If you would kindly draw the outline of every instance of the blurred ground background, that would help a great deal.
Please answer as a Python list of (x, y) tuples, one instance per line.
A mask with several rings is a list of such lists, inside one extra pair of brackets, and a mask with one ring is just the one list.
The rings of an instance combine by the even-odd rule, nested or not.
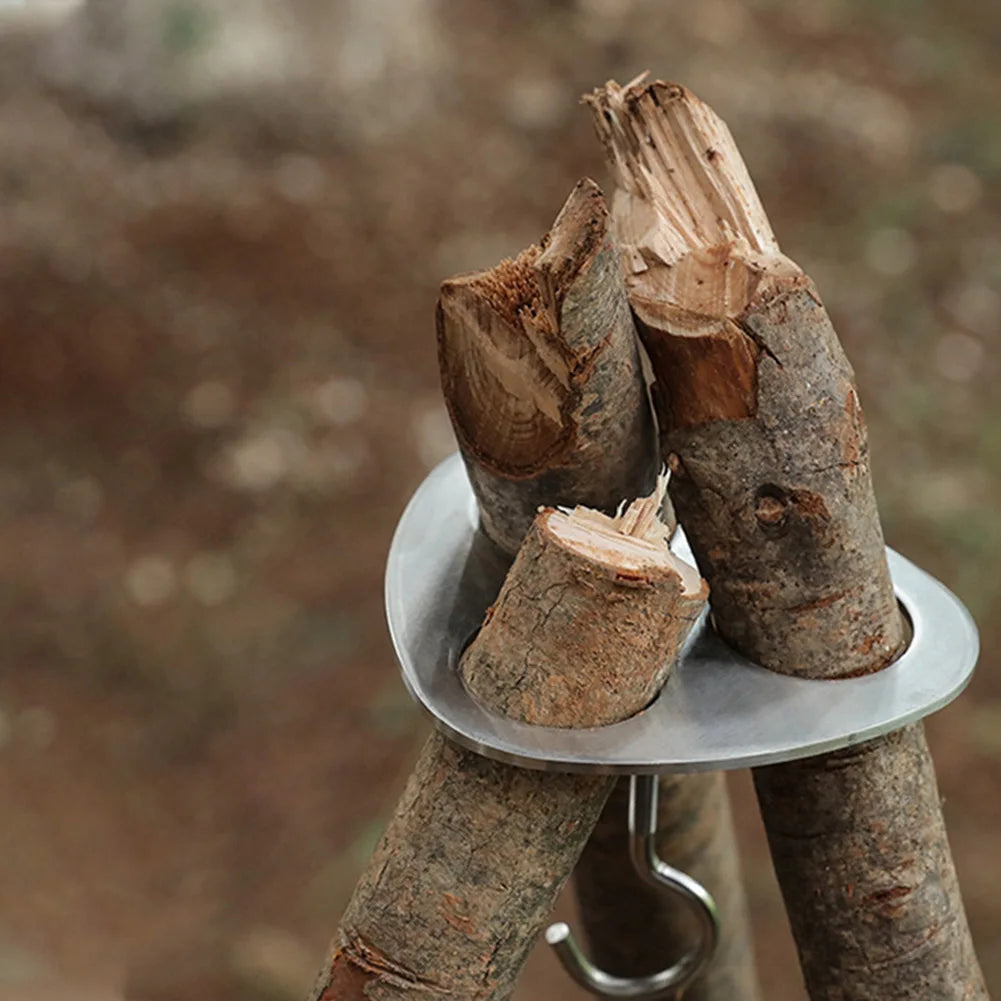
[[(870, 425), (878, 494), (889, 541), (955, 588), (980, 621), (985, 652), (970, 692), (928, 724), (973, 933), (993, 991), (1001, 991), (1001, 517), (1000, 373), (1001, 7), (976, 0), (702, 0), (698, 3), (603, 0), (468, 2), (453, 0), (189, 0), (92, 0), (88, 7), (32, 0), (0, 8), (0, 995), (2, 1000), (300, 998), (427, 729), (397, 680), (380, 609), (383, 562), (395, 520), (418, 481), (454, 446), (437, 387), (432, 310), (440, 279), (492, 263), (542, 235), (579, 175), (606, 176), (578, 94), (612, 76), (624, 81), (643, 69), (687, 83), (730, 121), (786, 251), (815, 275), (856, 368)], [(762, 977), (770, 1001), (804, 995), (746, 775), (733, 779)], [(539, 949), (518, 997), (581, 998)]]

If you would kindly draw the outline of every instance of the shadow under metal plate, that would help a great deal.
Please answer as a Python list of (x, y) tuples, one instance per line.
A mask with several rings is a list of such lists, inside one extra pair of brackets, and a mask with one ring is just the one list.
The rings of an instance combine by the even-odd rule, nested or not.
[[(413, 496), (398, 525), (389, 553), (386, 575), (386, 604), (390, 632), (408, 689), (449, 738), (485, 756), (529, 768), (555, 771), (642, 774), (745, 768), (790, 760), (842, 748), (891, 732), (946, 705), (962, 691), (970, 679), (979, 651), (978, 631), (965, 607), (946, 587), (894, 551), (887, 550), (895, 591), (913, 624), (913, 638), (906, 652), (890, 667), (865, 677), (841, 680), (808, 680), (774, 673), (743, 659), (722, 642), (703, 618), (696, 625), (666, 686), (649, 708), (621, 723), (585, 730), (558, 729), (524, 724), (487, 711), (467, 694), (457, 669), (458, 658), (500, 589), (509, 562), (477, 529), (477, 508), (460, 456), (452, 455), (431, 472)], [(690, 563), (692, 555), (680, 530), (671, 548)]]

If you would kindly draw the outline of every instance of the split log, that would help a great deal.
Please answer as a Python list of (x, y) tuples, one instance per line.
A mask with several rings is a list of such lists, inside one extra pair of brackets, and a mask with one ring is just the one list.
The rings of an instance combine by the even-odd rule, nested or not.
[[(680, 86), (636, 81), (623, 89), (612, 83), (589, 98), (618, 186), (612, 210), (637, 326), (653, 365), (664, 456), (672, 471), (670, 493), (702, 573), (711, 582), (713, 619), (722, 636), (744, 655), (776, 671), (812, 678), (849, 677), (878, 670), (890, 663), (906, 644), (906, 629), (893, 594), (870, 475), (866, 430), (851, 371), (817, 291), (807, 276), (781, 252), (733, 139), (713, 111)], [(811, 999), (850, 1001), (986, 998), (950, 855), (931, 763), (920, 724), (855, 748), (754, 772), (758, 797)]]
[[(461, 749), (436, 734), (427, 741), (395, 814), (350, 900), (330, 956), (312, 992), (311, 1001), (410, 1001), (418, 994), (429, 1001), (499, 1001), (509, 997), (526, 958), (601, 811), (615, 780), (606, 777), (526, 771)], [(519, 691), (519, 717), (534, 724), (590, 726), (630, 716), (644, 707), (647, 693), (675, 657), (686, 630), (705, 603), (705, 582), (668, 552), (664, 527), (648, 516), (630, 523), (629, 514), (659, 508), (662, 491), (613, 521), (594, 512), (543, 510), (511, 569), (494, 610), (463, 657), (467, 676), (492, 679), (479, 693)], [(573, 682), (577, 665), (565, 648), (566, 616), (580, 623), (613, 621), (618, 627), (615, 647), (607, 646), (604, 664), (612, 673), (636, 679), (614, 707)], [(522, 600), (545, 580), (557, 585), (534, 599), (550, 611), (542, 616), (527, 611)], [(566, 695), (580, 695), (577, 705), (550, 700), (548, 689), (557, 676)], [(527, 674), (521, 686), (512, 685), (537, 650), (546, 670)]]
[[(606, 205), (597, 184), (587, 179), (577, 185), (546, 237), (536, 246), (488, 271), (444, 282), (437, 312), (439, 358), (445, 399), (479, 506), (482, 528), (507, 554), (514, 555), (539, 505), (585, 505), (611, 512), (622, 498), (648, 492), (661, 462), (653, 417)], [(654, 972), (686, 949), (694, 931), (687, 907), (674, 896), (650, 888), (633, 869), (625, 834), (628, 782), (623, 779), (600, 820), (573, 875), (585, 934), (594, 959), (613, 973), (625, 976)], [(689, 871), (713, 894), (719, 904), (723, 933), (717, 952), (703, 976), (688, 990), (689, 1001), (758, 1001), (744, 894), (726, 788), (722, 777), (680, 776), (662, 781), (659, 808), (658, 852), (668, 863)], [(641, 912), (648, 918), (638, 927), (632, 918)]]

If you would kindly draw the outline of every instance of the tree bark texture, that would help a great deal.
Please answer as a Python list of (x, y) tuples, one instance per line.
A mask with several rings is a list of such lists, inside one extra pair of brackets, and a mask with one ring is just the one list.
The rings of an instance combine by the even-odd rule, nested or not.
[(457, 746), (435, 733), (427, 741), (391, 822), (359, 882), (341, 922), (332, 953), (314, 988), (310, 1001), (465, 1001), (508, 998), (535, 939), (596, 821), (613, 783), (608, 778), (527, 771), (489, 760)]
[[(662, 461), (605, 199), (592, 181), (578, 183), (542, 244), (487, 272), (452, 279), (443, 283), (437, 314), (439, 360), (445, 399), (479, 506), (482, 529), (505, 551), (513, 555), (540, 505), (586, 505), (611, 513), (624, 498), (647, 492)], [(758, 992), (735, 839), (723, 780), (707, 784), (702, 777), (679, 776), (661, 784), (659, 844), (662, 858), (679, 867), (694, 856), (692, 834), (719, 820), (714, 854), (697, 862), (699, 877), (719, 902), (724, 937), (707, 973), (688, 992), (692, 1001), (756, 1001)], [(651, 898), (651, 891), (638, 879), (629, 856), (624, 813), (604, 811), (592, 836), (599, 850), (585, 850), (573, 877), (579, 898), (585, 900), (584, 931), (596, 955), (634, 950), (656, 958), (643, 968), (622, 968), (623, 975), (647, 972), (691, 940), (687, 910), (673, 895), (660, 894), (654, 911), (659, 919), (635, 929), (630, 917)], [(684, 789), (685, 812), (676, 818), (670, 808)], [(585, 910), (598, 904), (596, 886), (607, 896), (592, 919)], [(628, 781), (621, 781), (617, 796), (628, 795)]]
[[(594, 826), (615, 780), (609, 778), (533, 772), (491, 761), (453, 745), (435, 733), (427, 742), (392, 820), (350, 900), (330, 956), (314, 987), (311, 1001), (391, 1001), (418, 996), (433, 1001), (497, 1001), (509, 997), (529, 951)], [(644, 707), (647, 689), (674, 659), (687, 630), (671, 631), (677, 646), (665, 647), (665, 622), (694, 621), (706, 597), (704, 581), (668, 553), (665, 527), (655, 519), (662, 492), (636, 504), (655, 515), (635, 526), (636, 536), (620, 531), (630, 512), (614, 520), (595, 513), (541, 512), (522, 554), (515, 560), (504, 586), (507, 604), (546, 579), (565, 593), (561, 601), (583, 621), (611, 619), (617, 624), (616, 643), (603, 663), (615, 675), (625, 668), (647, 672), (647, 678), (621, 692), (618, 707), (584, 701), (571, 716), (576, 726), (593, 726), (630, 716)], [(507, 614), (498, 604), (467, 651), (465, 661), (494, 679), (479, 695), (499, 712), (533, 649), (545, 658), (546, 670), (523, 672), (521, 718), (542, 725), (567, 725), (567, 703), (547, 698), (552, 663), (566, 657), (559, 612), (533, 617), (527, 630), (521, 617)], [(576, 665), (566, 660), (563, 673), (569, 678)], [(493, 691), (503, 693), (497, 704), (490, 702)], [(565, 698), (580, 690), (570, 684)]]
[[(671, 494), (686, 513), (685, 530), (702, 571), (715, 580), (713, 614), (717, 627), (731, 644), (773, 670), (815, 678), (849, 677), (887, 666), (903, 648), (905, 627), (892, 588), (870, 474), (866, 429), (853, 382), (853, 374), (815, 289), (803, 277), (763, 280), (765, 295), (753, 298), (740, 318), (755, 388), (754, 410), (741, 419), (685, 419), (686, 393), (695, 394), (698, 374), (676, 358), (671, 338), (650, 325), (642, 328), (663, 379), (658, 394), (669, 398), (673, 419), (664, 420), (663, 448), (672, 472)], [(685, 336), (682, 347), (689, 354), (701, 340)], [(713, 378), (727, 377), (727, 369), (717, 364)]]
[[(706, 886), (716, 900), (721, 918), (721, 932), (716, 954), (706, 971), (685, 991), (685, 1001), (750, 1001), (760, 996), (754, 970), (746, 901), (737, 856), (733, 849), (733, 826), (725, 776), (719, 772), (661, 777), (659, 788), (659, 825), (657, 845), (659, 855)], [(594, 834), (587, 843), (575, 874), (575, 885), (592, 960), (609, 973), (625, 976), (649, 974), (679, 960), (697, 931), (689, 911), (677, 907), (673, 898), (647, 885), (622, 858), (622, 842), (627, 823), (628, 785), (621, 781), (610, 796)], [(611, 927), (618, 929), (613, 936), (606, 933)]]
[[(647, 543), (633, 552), (589, 546), (588, 556), (566, 542), (582, 532), (603, 542), (592, 525), (548, 508), (536, 518), (494, 605), (489, 609), (483, 628), (463, 656), (460, 667), (468, 691), (481, 703), (523, 722), (570, 728), (601, 726), (622, 720), (625, 707), (632, 707), (631, 715), (649, 704), (666, 681), (674, 660), (663, 652), (678, 650), (705, 604), (708, 593), (699, 576), (668, 554), (666, 540), (660, 542), (662, 564), (650, 563)], [(602, 517), (610, 528), (616, 520)]]
[(754, 777), (776, 869), (790, 915), (796, 915), (796, 937), (811, 998), (834, 999), (982, 999), (988, 997), (970, 939), (941, 813), (934, 771), (921, 724), (916, 724), (880, 739), (839, 752), (755, 770)]
[[(671, 470), (670, 493), (701, 570), (711, 583), (713, 619), (722, 636), (746, 657), (777, 671), (813, 678), (838, 678), (876, 671), (890, 663), (906, 643), (905, 627), (893, 594), (871, 481), (865, 426), (851, 371), (817, 291), (795, 264), (782, 255), (727, 127), (698, 99), (677, 85), (636, 82), (623, 89), (612, 83), (592, 97), (595, 121), (620, 183), (614, 206), (631, 302), (653, 367), (663, 454)], [(811, 999), (846, 1001), (985, 998), (951, 859), (931, 764), (920, 725), (849, 751), (759, 770), (754, 779)]]

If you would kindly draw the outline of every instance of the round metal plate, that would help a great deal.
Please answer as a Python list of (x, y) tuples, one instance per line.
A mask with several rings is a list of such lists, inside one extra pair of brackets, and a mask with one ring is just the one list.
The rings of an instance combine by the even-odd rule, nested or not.
[[(465, 692), (456, 667), (459, 656), (501, 586), (509, 561), (477, 530), (477, 509), (460, 456), (454, 455), (433, 470), (418, 489), (401, 518), (390, 549), (386, 575), (386, 599), (389, 628), (407, 688), (450, 738), (486, 756), (530, 768), (569, 772), (654, 773), (746, 768), (800, 758), (851, 745), (893, 731), (942, 707), (958, 695), (969, 681), (979, 652), (978, 631), (964, 606), (946, 587), (891, 549), (887, 551), (897, 597), (912, 620), (914, 637), (899, 661), (880, 672), (856, 679), (813, 681), (776, 674), (747, 661), (729, 649), (703, 620), (695, 627), (666, 687), (648, 709), (621, 723), (585, 731), (525, 725), (486, 711)], [(691, 562), (691, 553), (679, 531), (673, 549)]]

